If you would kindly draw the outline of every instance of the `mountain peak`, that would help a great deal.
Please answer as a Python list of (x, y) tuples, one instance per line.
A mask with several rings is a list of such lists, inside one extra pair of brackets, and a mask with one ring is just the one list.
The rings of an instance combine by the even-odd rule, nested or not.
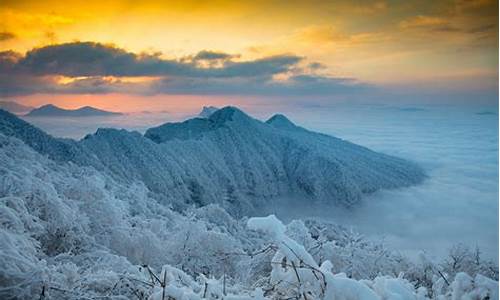
[(204, 106), (198, 116), (199, 117), (204, 118), (208, 118), (215, 112), (220, 108), (213, 106)]
[(39, 112), (44, 111), (48, 111), (63, 110), (63, 109), (52, 104), (47, 104), (43, 105), (30, 111), (30, 113), (28, 115), (32, 113), (33, 112), (37, 111)]
[(46, 104), (39, 107), (40, 108), (55, 108), (60, 109), (59, 107), (53, 104)]
[(238, 124), (243, 124), (237, 128), (247, 127), (253, 121), (258, 122), (236, 107), (230, 106), (223, 107), (225, 108), (218, 109), (207, 118), (195, 118), (177, 123), (166, 123), (157, 127), (149, 128), (144, 135), (145, 137), (150, 139), (157, 143), (165, 142), (174, 139), (184, 140), (191, 139), (199, 139), (206, 133), (225, 126), (229, 121)]
[(264, 123), (266, 123), (274, 127), (282, 129), (294, 129), (298, 127), (285, 116), (281, 114), (275, 114)]
[(312, 199), (331, 200), (349, 206), (357, 202), (362, 195), (384, 188), (394, 188), (419, 183), (426, 177), (424, 171), (413, 163), (373, 151), (342, 140), (301, 129), (273, 129), (272, 126), (295, 126), (285, 116), (277, 115), (269, 120), (266, 125), (250, 117), (237, 108), (229, 106), (215, 112), (209, 119), (195, 118), (179, 123), (167, 123), (157, 127), (148, 129), (144, 135), (123, 130), (102, 128), (80, 141), (57, 139), (9, 113), (0, 110), (0, 133), (20, 139), (37, 151), (57, 161), (70, 161), (83, 166), (90, 166), (107, 171), (124, 180), (143, 180), (147, 187), (159, 195), (169, 194), (168, 199), (174, 202), (195, 201), (202, 204), (217, 203), (232, 206), (235, 212), (256, 209), (263, 203), (259, 200), (286, 196), (289, 192)]
[(237, 121), (248, 120), (252, 118), (236, 107), (232, 106), (226, 106), (214, 112), (208, 119), (212, 121), (216, 124), (223, 124), (229, 121)]

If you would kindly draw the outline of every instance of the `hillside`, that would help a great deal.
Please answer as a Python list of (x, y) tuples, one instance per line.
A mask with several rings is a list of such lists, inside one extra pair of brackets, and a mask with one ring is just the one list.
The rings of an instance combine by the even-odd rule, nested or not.
[(237, 214), (245, 214), (257, 210), (274, 199), (290, 196), (300, 197), (307, 201), (325, 202), (337, 205), (350, 206), (359, 201), (363, 194), (386, 188), (395, 188), (420, 183), (426, 176), (416, 164), (398, 158), (374, 152), (368, 149), (334, 137), (309, 131), (295, 125), (283, 116), (276, 116), (265, 122), (258, 121), (235, 107), (226, 107), (215, 112), (208, 118), (195, 118), (179, 123), (169, 123), (147, 130), (145, 134), (114, 129), (101, 129), (79, 141), (55, 138), (8, 113), (3, 113), (0, 128), (3, 134), (19, 138), (39, 152), (59, 161), (70, 161), (81, 166), (92, 166), (123, 182), (143, 182), (156, 196), (159, 200), (180, 207), (190, 203), (199, 206), (216, 203)]
[[(285, 225), (273, 216), (261, 218), (236, 218), (220, 206), (225, 204), (231, 212), (250, 212), (266, 199), (257, 194), (285, 193), (297, 183), (299, 173), (289, 173), (290, 169), (306, 173), (302, 178), (344, 174), (345, 179), (336, 185), (347, 192), (356, 183), (358, 189), (369, 184), (373, 187), (409, 184), (416, 174), (424, 176), (413, 164), (328, 136), (315, 133), (294, 125), (282, 115), (263, 123), (234, 108), (224, 108), (202, 123), (197, 119), (161, 126), (151, 130), (144, 136), (139, 133), (113, 129), (102, 129), (80, 141), (55, 138), (7, 112), (0, 112), (0, 299), (93, 299), (100, 298), (133, 299), (286, 299), (386, 299), (390, 294), (393, 299), (453, 299), (457, 298), (498, 299), (498, 273), (494, 263), (481, 259), (480, 254), (459, 247), (449, 253), (451, 259), (435, 264), (422, 255), (421, 262), (414, 262), (389, 249), (383, 243), (367, 240), (351, 229), (320, 220), (304, 218)], [(305, 199), (340, 204), (335, 198), (320, 200), (319, 194), (309, 194), (298, 185), (295, 191), (310, 197)], [(316, 184), (329, 193), (338, 193), (327, 185), (337, 178), (320, 179)], [(225, 192), (227, 197), (207, 205), (205, 196)], [(292, 159), (283, 154), (297, 148), (301, 151)], [(372, 179), (376, 175), (389, 177), (387, 181)], [(351, 178), (358, 168), (366, 171)], [(183, 206), (182, 210), (174, 209), (173, 204)], [(312, 164), (316, 159), (326, 166)], [(188, 134), (194, 127), (198, 134)], [(167, 196), (161, 197), (160, 191), (166, 191)], [(380, 170), (365, 170), (379, 166)]]

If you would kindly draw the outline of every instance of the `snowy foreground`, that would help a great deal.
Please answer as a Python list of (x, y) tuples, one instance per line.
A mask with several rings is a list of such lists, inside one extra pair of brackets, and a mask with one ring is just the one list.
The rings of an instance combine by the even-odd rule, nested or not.
[(236, 218), (219, 204), (187, 205), (181, 210), (160, 200), (142, 180), (126, 181), (103, 170), (69, 161), (57, 161), (38, 151), (48, 144), (28, 145), (18, 138), (0, 133), (0, 299), (280, 299), (498, 299), (498, 271), (495, 264), (482, 259), (480, 253), (459, 245), (450, 250), (450, 256), (439, 263), (422, 254), (419, 261), (411, 261), (379, 242), (371, 241), (341, 226), (312, 219), (297, 220), (285, 225), (275, 217)]

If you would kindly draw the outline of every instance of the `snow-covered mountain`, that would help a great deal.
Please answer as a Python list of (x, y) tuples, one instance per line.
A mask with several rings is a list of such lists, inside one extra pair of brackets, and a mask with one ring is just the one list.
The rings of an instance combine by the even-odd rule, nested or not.
[(203, 118), (207, 118), (212, 114), (219, 109), (219, 108), (212, 106), (204, 106), (198, 116), (198, 117)]
[(58, 161), (69, 161), (82, 166), (92, 166), (123, 182), (142, 182), (163, 202), (182, 207), (187, 203), (199, 206), (216, 203), (237, 214), (254, 211), (276, 199), (291, 196), (302, 198), (306, 201), (321, 201), (333, 204), (349, 206), (355, 204), (363, 195), (380, 189), (401, 187), (419, 183), (425, 178), (424, 172), (415, 164), (402, 159), (379, 153), (334, 137), (312, 132), (295, 125), (284, 116), (277, 115), (264, 122), (254, 119), (235, 107), (226, 107), (216, 111), (209, 118), (195, 118), (179, 123), (169, 123), (150, 129), (144, 134), (114, 129), (101, 129), (79, 141), (55, 138), (6, 112), (0, 113), (0, 132), (8, 136), (17, 137), (36, 150)]
[(51, 104), (48, 104), (32, 110), (26, 115), (29, 117), (81, 117), (102, 116), (106, 116), (121, 115), (121, 113), (107, 111), (88, 106), (83, 107), (76, 109), (64, 109)]
[[(320, 220), (311, 219), (295, 220), (286, 225), (273, 216), (261, 218), (235, 218), (217, 204), (174, 210), (170, 206), (178, 195), (179, 202), (206, 200), (205, 194), (226, 192), (228, 197), (219, 202), (234, 210), (240, 201), (250, 207), (273, 198), (258, 198), (256, 193), (265, 194), (279, 186), (292, 189), (298, 175), (288, 170), (305, 171), (304, 177), (342, 175), (346, 178), (339, 185), (364, 177), (359, 185), (383, 186), (371, 176), (386, 176), (392, 184), (409, 184), (424, 176), (419, 168), (408, 162), (386, 156), (332, 137), (311, 132), (295, 125), (283, 116), (276, 116), (264, 123), (253, 119), (236, 108), (223, 108), (204, 121), (196, 119), (161, 126), (150, 130), (146, 137), (138, 133), (111, 129), (102, 129), (80, 141), (55, 138), (5, 111), (0, 111), (0, 299), (212, 299), (253, 299), (258, 300), (301, 299), (436, 299), (498, 299), (498, 269), (496, 264), (482, 259), (479, 252), (462, 247), (450, 250), (450, 259), (437, 264), (422, 255), (421, 262), (414, 262), (391, 250), (382, 242), (368, 240), (351, 229)], [(304, 200), (314, 200), (318, 195), (309, 195), (297, 185), (297, 192), (304, 194)], [(315, 159), (335, 171), (330, 173), (315, 164)], [(356, 178), (351, 177), (359, 169), (366, 170)], [(268, 183), (262, 183), (258, 176), (264, 176)], [(255, 191), (256, 195), (247, 195), (244, 191)], [(316, 185), (330, 183), (325, 179)], [(247, 181), (252, 182), (250, 186), (241, 185)], [(232, 184), (232, 193), (226, 189)], [(343, 198), (327, 198), (336, 201)]]

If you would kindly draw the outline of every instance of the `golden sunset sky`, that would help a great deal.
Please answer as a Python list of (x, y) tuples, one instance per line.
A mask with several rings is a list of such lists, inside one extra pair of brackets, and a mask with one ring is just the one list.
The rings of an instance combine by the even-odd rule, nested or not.
[(419, 91), (439, 95), (443, 90), (453, 94), (471, 93), (496, 98), (498, 83), (498, 2), (485, 0), (426, 1), (44, 1), (3, 0), (0, 5), (0, 94), (0, 98), (35, 105), (51, 102), (68, 108), (91, 104), (99, 107), (130, 111), (141, 109), (161, 109), (167, 103), (190, 103), (194, 106), (204, 101), (215, 103), (233, 101), (244, 103), (246, 98), (290, 98), (319, 99), (360, 97), (372, 88), (383, 97), (383, 90), (411, 91), (417, 99)]

